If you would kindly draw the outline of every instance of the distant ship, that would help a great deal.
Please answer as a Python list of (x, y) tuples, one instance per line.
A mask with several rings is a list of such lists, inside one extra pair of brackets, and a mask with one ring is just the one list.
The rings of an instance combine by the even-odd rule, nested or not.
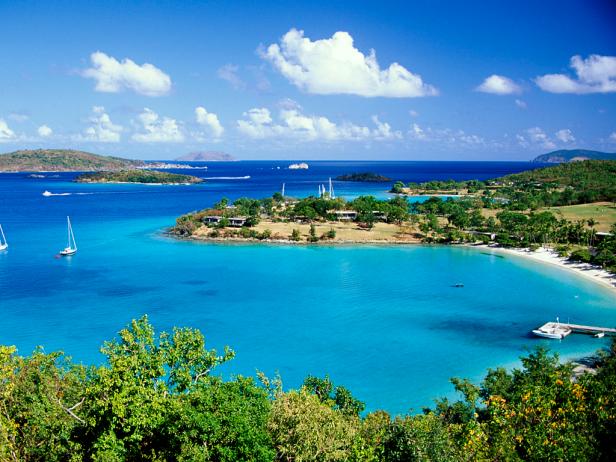
[(310, 166), (306, 163), (302, 162), (303, 163), (295, 163), (288, 166), (288, 169), (295, 170), (299, 170), (308, 169), (309, 167)]

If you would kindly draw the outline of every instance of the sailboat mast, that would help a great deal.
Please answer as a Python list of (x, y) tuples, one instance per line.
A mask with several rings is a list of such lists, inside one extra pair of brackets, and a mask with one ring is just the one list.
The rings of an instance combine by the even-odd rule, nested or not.
[(77, 248), (75, 239), (74, 234), (72, 229), (72, 225), (70, 223), (70, 219), (69, 222), (69, 228), (71, 244), (69, 246), (74, 249), (76, 250)]
[(7, 243), (6, 238), (4, 234), (2, 226), (0, 224), (0, 232), (2, 236), (2, 240), (0, 240), (0, 245), (8, 244)]
[(71, 246), (71, 225), (69, 216), (67, 216), (67, 248), (70, 248)]

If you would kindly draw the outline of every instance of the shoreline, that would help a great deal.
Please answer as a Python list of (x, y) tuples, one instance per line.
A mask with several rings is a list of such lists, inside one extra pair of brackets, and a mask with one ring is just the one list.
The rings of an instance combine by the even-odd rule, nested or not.
[(394, 247), (407, 245), (412, 246), (418, 245), (463, 247), (491, 251), (502, 254), (515, 256), (554, 266), (571, 271), (579, 276), (597, 283), (610, 290), (616, 296), (616, 274), (612, 274), (601, 268), (587, 263), (571, 262), (560, 256), (552, 249), (540, 248), (536, 251), (520, 248), (507, 248), (498, 246), (461, 244), (427, 244), (417, 240), (338, 240), (320, 241), (313, 243), (305, 241), (293, 241), (285, 239), (267, 239), (261, 240), (253, 238), (207, 237), (181, 237), (165, 231), (166, 236), (183, 241), (223, 244), (247, 244), (251, 245), (258, 244), (305, 246), (324, 246), (328, 247), (337, 246), (359, 246), (368, 245), (373, 246)]
[(492, 250), (504, 254), (517, 256), (545, 264), (559, 267), (573, 272), (579, 276), (597, 283), (607, 288), (611, 289), (612, 293), (616, 296), (616, 276), (601, 268), (588, 263), (572, 262), (563, 257), (561, 257), (552, 249), (547, 249), (542, 247), (535, 251), (531, 251), (530, 249), (518, 248), (493, 247), (485, 245), (472, 246), (472, 247), (487, 250)]

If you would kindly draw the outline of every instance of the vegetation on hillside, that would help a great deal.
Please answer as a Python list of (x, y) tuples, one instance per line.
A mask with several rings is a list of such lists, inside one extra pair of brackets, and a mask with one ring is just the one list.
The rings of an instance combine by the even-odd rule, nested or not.
[(335, 178), (335, 179), (339, 181), (362, 182), (389, 182), (392, 180), (385, 176), (372, 172), (363, 172), (361, 173), (354, 173), (341, 175)]
[(200, 183), (204, 180), (194, 176), (149, 170), (131, 169), (133, 170), (127, 170), (108, 172), (85, 173), (77, 177), (74, 181), (84, 183), (122, 183), (171, 184)]
[(124, 159), (116, 157), (104, 156), (76, 150), (54, 149), (39, 149), (35, 150), (22, 150), (0, 155), (0, 171), (20, 172), (25, 171), (89, 171), (116, 170), (139, 167), (145, 164), (141, 161)]
[(612, 442), (616, 427), (616, 345), (596, 359), (597, 373), (574, 377), (571, 364), (561, 364), (557, 357), (540, 348), (522, 359), (522, 367), (509, 372), (501, 368), (489, 371), (480, 385), (459, 378), (451, 381), (463, 399), (459, 401), (437, 400), (436, 405), (420, 414), (393, 417), (385, 411), (364, 412), (364, 406), (347, 388), (334, 385), (329, 378), (307, 377), (301, 389), (284, 391), (279, 378), (272, 380), (259, 373), (259, 380), (239, 375), (227, 381), (218, 376), (215, 368), (233, 358), (234, 352), (227, 348), (221, 353), (206, 348), (205, 337), (196, 329), (181, 328), (157, 335), (145, 316), (120, 332), (119, 337), (104, 344), (101, 350), (107, 361), (98, 367), (76, 364), (59, 352), (49, 354), (38, 348), (31, 356), (19, 356), (14, 347), (0, 346), (0, 460), (13, 461), (339, 461), (474, 461), (478, 460), (535, 461), (570, 461), (615, 460), (616, 448)]

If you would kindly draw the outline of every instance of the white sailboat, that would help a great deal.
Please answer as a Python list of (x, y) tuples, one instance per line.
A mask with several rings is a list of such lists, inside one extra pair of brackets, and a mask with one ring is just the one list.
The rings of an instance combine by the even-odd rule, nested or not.
[(0, 251), (6, 250), (8, 247), (8, 243), (5, 236), (1, 224), (0, 227)]
[(67, 232), (68, 238), (67, 247), (60, 252), (60, 256), (69, 256), (74, 255), (77, 251), (77, 247), (72, 228), (70, 219), (67, 215), (67, 226), (68, 228)]

